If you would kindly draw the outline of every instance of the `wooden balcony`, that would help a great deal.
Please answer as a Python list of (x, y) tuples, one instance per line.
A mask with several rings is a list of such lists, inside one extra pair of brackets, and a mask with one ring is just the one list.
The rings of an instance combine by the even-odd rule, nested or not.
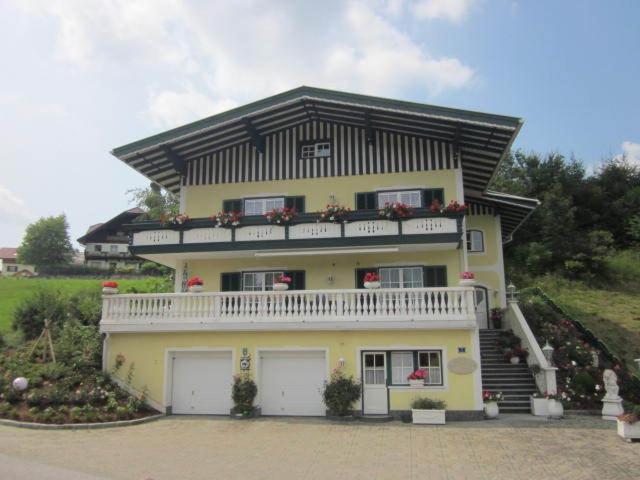
[(429, 244), (442, 248), (457, 248), (461, 238), (463, 214), (442, 215), (429, 213), (426, 209), (417, 209), (413, 217), (402, 221), (381, 220), (374, 211), (353, 211), (347, 223), (339, 224), (317, 222), (317, 215), (311, 214), (300, 215), (289, 226), (270, 225), (263, 217), (245, 217), (236, 228), (216, 228), (209, 219), (195, 219), (182, 226), (163, 226), (157, 222), (146, 222), (128, 225), (131, 235), (131, 249), (134, 255), (203, 252), (251, 252), (276, 249), (287, 250), (394, 245), (417, 245), (425, 249)]
[(101, 332), (135, 332), (139, 331), (160, 332), (194, 331), (284, 330), (418, 329), (472, 328), (476, 325), (473, 287), (446, 287), (446, 288), (319, 290), (248, 292), (104, 295), (101, 325)]

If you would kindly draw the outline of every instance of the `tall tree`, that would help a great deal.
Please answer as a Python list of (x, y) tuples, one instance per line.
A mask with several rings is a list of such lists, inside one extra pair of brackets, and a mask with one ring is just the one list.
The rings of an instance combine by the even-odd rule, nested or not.
[(18, 258), (20, 263), (36, 265), (36, 267), (47, 265), (59, 265), (68, 263), (72, 260), (74, 252), (69, 236), (69, 227), (65, 214), (57, 216), (41, 218), (27, 227), (22, 243), (18, 249)]
[(179, 200), (177, 196), (165, 190), (158, 183), (151, 183), (149, 187), (130, 190), (126, 192), (131, 196), (130, 202), (145, 211), (144, 219), (151, 220), (158, 220), (164, 215), (174, 215), (179, 213)]

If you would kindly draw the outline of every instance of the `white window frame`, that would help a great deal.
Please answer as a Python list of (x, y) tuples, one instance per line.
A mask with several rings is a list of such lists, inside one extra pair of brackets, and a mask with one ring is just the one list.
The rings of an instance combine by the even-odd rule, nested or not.
[[(284, 273), (283, 271), (258, 271), (256, 272), (242, 272), (242, 291), (260, 292), (261, 291), (273, 291), (273, 284), (276, 278)], [(247, 280), (245, 280), (251, 276), (254, 276), (254, 278), (260, 278), (260, 288), (256, 288), (257, 286), (255, 280), (253, 281), (250, 289), (247, 288)], [(268, 285), (268, 280), (270, 282)]]
[[(415, 371), (414, 362), (414, 351), (390, 351), (391, 373), (391, 385), (408, 385), (409, 383), (408, 376)], [(395, 359), (401, 359), (400, 365), (395, 365)]]
[[(274, 208), (279, 209), (284, 208), (285, 202), (285, 197), (276, 197), (244, 198), (243, 203), (244, 216), (260, 216), (272, 211)], [(250, 213), (249, 210), (248, 205), (252, 205)], [(256, 205), (259, 208), (255, 208)]]
[[(466, 238), (467, 246), (467, 253), (484, 253), (485, 251), (484, 231), (479, 229), (475, 229), (467, 229), (467, 240)], [(479, 234), (479, 239), (477, 235), (474, 240), (474, 234)]]
[(312, 143), (301, 145), (300, 155), (302, 159), (315, 158), (322, 158), (331, 156), (331, 141), (321, 141)]
[[(403, 203), (412, 208), (418, 208), (422, 206), (422, 192), (419, 190), (391, 190), (389, 191), (380, 191), (376, 192), (376, 199), (378, 208), (384, 207), (387, 203), (391, 204), (397, 202)], [(417, 201), (415, 200), (417, 195)]]
[[(378, 268), (378, 272), (380, 277), (381, 285), (382, 288), (422, 288), (424, 284), (423, 267), (417, 266), (410, 266), (408, 267), (382, 267)], [(383, 271), (398, 271), (398, 286), (390, 286), (389, 283), (383, 280)], [(405, 285), (411, 280), (405, 280), (405, 273), (409, 270), (418, 270), (419, 272), (418, 279), (419, 277), (419, 284), (413, 285)], [(410, 283), (416, 283), (412, 279)]]
[[(424, 369), (428, 374), (425, 380), (425, 385), (432, 386), (440, 386), (444, 385), (444, 375), (442, 363), (443, 356), (442, 351), (438, 350), (420, 350), (417, 352), (418, 364), (418, 369)], [(431, 366), (431, 355), (435, 353), (438, 357), (439, 366)], [(428, 364), (424, 365), (421, 362), (421, 354), (427, 354)], [(433, 376), (432, 372), (436, 372), (437, 370), (440, 382), (433, 382)]]
[[(364, 352), (363, 379), (364, 383), (368, 385), (387, 385), (386, 373), (387, 375), (386, 367), (387, 369), (386, 360), (386, 352), (382, 351), (377, 351), (373, 352)], [(374, 356), (374, 366), (366, 366), (366, 357), (369, 355)], [(381, 355), (383, 359), (383, 363), (381, 366), (376, 364), (376, 356)], [(373, 376), (373, 382), (367, 381), (367, 373), (371, 373)]]

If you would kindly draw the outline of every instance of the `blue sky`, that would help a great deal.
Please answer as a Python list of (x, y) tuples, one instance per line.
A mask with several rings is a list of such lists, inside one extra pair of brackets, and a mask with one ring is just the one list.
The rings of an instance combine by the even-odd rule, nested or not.
[(524, 117), (526, 123), (514, 147), (546, 153), (552, 151), (575, 156), (593, 169), (604, 158), (625, 153), (630, 161), (640, 164), (640, 27), (640, 1), (393, 0), (302, 2), (251, 0), (220, 2), (161, 0), (48, 0), (4, 0), (0, 2), (0, 58), (4, 59), (0, 82), (0, 138), (2, 142), (0, 186), (0, 246), (18, 246), (26, 225), (39, 217), (66, 212), (75, 239), (91, 224), (106, 220), (129, 206), (126, 190), (147, 185), (145, 179), (107, 153), (115, 146), (302, 84)]

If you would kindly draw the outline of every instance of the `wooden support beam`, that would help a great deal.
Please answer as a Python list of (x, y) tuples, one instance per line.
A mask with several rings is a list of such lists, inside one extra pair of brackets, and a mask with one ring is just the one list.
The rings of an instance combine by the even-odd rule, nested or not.
[(260, 135), (255, 127), (252, 123), (250, 119), (245, 117), (243, 119), (247, 132), (250, 137), (250, 141), (252, 145), (259, 153), (264, 154), (265, 152), (265, 140), (264, 136)]
[(173, 167), (178, 174), (182, 176), (186, 174), (186, 168), (187, 164), (179, 155), (168, 146), (164, 145), (162, 149), (168, 160), (172, 163)]
[(365, 126), (365, 130), (366, 140), (369, 145), (373, 145), (375, 142), (375, 129), (372, 127), (370, 115), (370, 111), (366, 110), (364, 114)]

